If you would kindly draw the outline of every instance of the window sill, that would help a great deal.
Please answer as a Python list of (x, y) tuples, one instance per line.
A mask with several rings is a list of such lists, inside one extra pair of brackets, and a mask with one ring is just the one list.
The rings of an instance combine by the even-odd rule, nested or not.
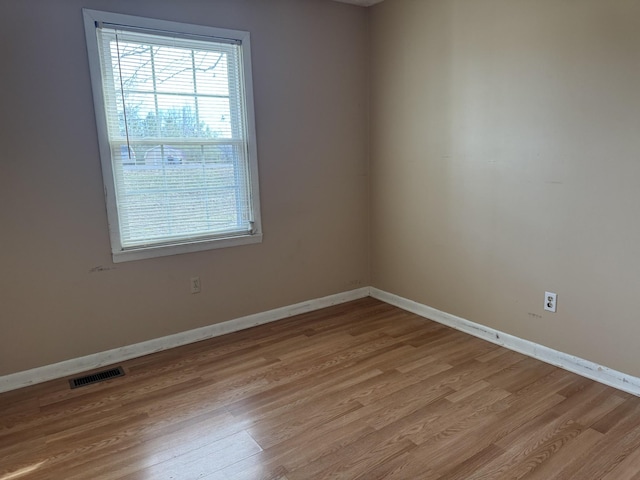
[(195, 252), (258, 243), (262, 243), (262, 233), (257, 233), (252, 235), (245, 235), (234, 237), (204, 240), (204, 241), (180, 244), (153, 246), (134, 249), (129, 249), (112, 253), (113, 263), (119, 263), (138, 260)]

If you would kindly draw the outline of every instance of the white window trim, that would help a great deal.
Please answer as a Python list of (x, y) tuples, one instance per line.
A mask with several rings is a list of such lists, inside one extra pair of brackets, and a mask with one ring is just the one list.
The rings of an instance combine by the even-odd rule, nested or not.
[[(93, 10), (83, 9), (89, 63), (97, 125), (98, 137), (113, 262), (116, 263), (235, 246), (260, 243), (263, 238), (260, 210), (254, 103), (252, 79), (250, 36), (249, 32), (175, 22)], [(101, 22), (189, 35), (198, 35), (238, 41), (242, 46), (242, 57), (245, 89), (248, 166), (250, 178), (251, 205), (253, 213), (253, 230), (252, 234), (223, 237), (163, 245), (157, 245), (124, 249), (121, 244), (116, 201), (115, 185), (108, 134), (98, 44), (96, 33), (96, 24)]]

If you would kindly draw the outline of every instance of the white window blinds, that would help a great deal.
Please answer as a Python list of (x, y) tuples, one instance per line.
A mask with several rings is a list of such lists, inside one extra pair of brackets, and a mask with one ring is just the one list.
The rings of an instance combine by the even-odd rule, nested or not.
[(105, 24), (96, 26), (107, 134), (114, 187), (120, 249), (125, 250), (202, 241), (254, 234), (254, 218), (247, 132), (247, 117), (241, 46), (238, 42), (159, 32), (152, 33)]

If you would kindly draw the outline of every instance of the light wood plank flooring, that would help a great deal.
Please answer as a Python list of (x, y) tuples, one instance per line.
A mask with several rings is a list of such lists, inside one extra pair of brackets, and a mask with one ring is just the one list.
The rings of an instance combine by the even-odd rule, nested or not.
[(640, 480), (640, 399), (421, 318), (370, 298), (345, 304), (123, 363), (127, 376), (70, 391), (64, 379), (0, 395), (0, 479), (92, 480), (97, 479), (157, 480), (172, 479), (396, 479), (567, 479)]

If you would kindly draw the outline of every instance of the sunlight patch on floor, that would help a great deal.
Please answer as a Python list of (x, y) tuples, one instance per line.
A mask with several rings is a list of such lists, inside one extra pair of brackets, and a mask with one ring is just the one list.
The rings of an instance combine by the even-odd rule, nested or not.
[(0, 480), (12, 480), (17, 479), (25, 475), (33, 472), (38, 469), (41, 465), (45, 463), (45, 460), (36, 464), (31, 465), (15, 471), (0, 476)]

